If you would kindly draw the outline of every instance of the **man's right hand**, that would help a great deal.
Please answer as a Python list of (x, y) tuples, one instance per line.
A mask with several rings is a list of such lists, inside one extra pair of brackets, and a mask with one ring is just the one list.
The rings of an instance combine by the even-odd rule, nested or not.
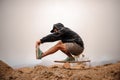
[(36, 41), (36, 46), (35, 46), (37, 49), (37, 45), (38, 47), (41, 43), (40, 39), (39, 41)]

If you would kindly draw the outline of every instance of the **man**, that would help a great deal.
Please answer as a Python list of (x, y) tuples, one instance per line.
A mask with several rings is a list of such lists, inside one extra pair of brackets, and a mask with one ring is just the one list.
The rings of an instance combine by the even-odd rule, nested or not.
[(84, 44), (80, 36), (76, 33), (70, 29), (66, 27), (63, 27), (65, 26), (61, 23), (58, 23), (53, 25), (53, 29), (51, 31), (52, 34), (50, 34), (44, 37), (38, 41), (36, 43), (36, 47), (42, 44), (42, 43), (49, 42), (59, 41), (58, 40), (60, 41), (54, 46), (49, 49), (45, 52), (42, 52), (39, 48), (39, 56), (38, 54), (37, 59), (41, 59), (46, 56), (54, 53), (59, 50), (60, 50), (68, 56), (64, 61), (74, 61), (75, 59), (73, 55), (77, 56), (81, 54), (83, 52), (84, 48)]

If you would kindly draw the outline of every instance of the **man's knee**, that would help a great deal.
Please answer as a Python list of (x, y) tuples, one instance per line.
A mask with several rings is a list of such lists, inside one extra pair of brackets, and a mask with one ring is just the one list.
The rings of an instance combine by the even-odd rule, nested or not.
[(57, 48), (61, 49), (65, 48), (65, 44), (61, 41), (59, 41), (56, 45)]
[(60, 41), (56, 44), (60, 45), (63, 44), (63, 43), (64, 42)]

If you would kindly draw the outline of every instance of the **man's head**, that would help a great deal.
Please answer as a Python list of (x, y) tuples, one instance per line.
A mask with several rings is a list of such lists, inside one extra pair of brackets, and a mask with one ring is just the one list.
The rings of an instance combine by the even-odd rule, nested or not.
[(58, 23), (53, 25), (53, 30), (52, 28), (51, 33), (56, 32), (64, 27), (65, 26), (61, 23)]

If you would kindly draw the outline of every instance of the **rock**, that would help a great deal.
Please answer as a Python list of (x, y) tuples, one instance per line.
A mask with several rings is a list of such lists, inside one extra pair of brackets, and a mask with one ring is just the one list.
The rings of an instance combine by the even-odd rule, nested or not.
[(70, 64), (71, 63), (68, 62), (64, 63), (63, 68), (70, 69)]
[(21, 68), (17, 70), (21, 72), (21, 73), (25, 73), (30, 74), (33, 70), (35, 68), (27, 67), (23, 67), (25, 68)]
[(0, 78), (4, 78), (4, 77), (9, 75), (10, 73), (14, 71), (12, 67), (11, 67), (7, 64), (0, 60)]

